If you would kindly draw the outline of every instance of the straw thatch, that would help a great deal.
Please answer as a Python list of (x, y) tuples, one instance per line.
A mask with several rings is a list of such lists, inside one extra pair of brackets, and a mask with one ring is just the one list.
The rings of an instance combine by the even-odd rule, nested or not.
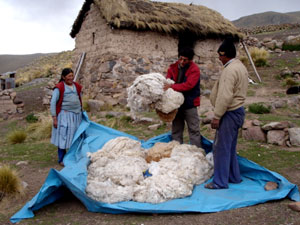
[(74, 38), (79, 31), (84, 20), (86, 14), (89, 10), (92, 3), (94, 3), (100, 11), (102, 16), (112, 27), (121, 29), (142, 30), (151, 30), (156, 32), (174, 35), (185, 33), (190, 33), (200, 38), (209, 38), (230, 36), (238, 39), (244, 37), (231, 22), (226, 19), (219, 13), (206, 7), (197, 5), (189, 5), (178, 3), (171, 3), (153, 2), (149, 0), (86, 0), (78, 16), (73, 25), (70, 35)]

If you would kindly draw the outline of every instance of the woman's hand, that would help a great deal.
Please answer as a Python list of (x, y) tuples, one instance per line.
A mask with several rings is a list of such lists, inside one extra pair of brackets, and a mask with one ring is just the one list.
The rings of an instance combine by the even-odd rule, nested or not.
[(52, 117), (53, 121), (53, 127), (56, 128), (57, 128), (57, 117), (55, 116)]

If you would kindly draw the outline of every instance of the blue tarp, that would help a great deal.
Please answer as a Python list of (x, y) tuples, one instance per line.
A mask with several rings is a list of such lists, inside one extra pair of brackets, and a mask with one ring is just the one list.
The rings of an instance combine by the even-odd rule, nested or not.
[[(117, 214), (134, 212), (145, 213), (174, 213), (197, 212), (215, 212), (248, 206), (288, 197), (293, 200), (300, 201), (298, 187), (290, 182), (278, 173), (266, 169), (253, 162), (241, 157), (238, 158), (243, 181), (239, 184), (230, 184), (229, 189), (215, 190), (205, 189), (203, 184), (194, 187), (192, 195), (186, 198), (170, 200), (166, 202), (157, 204), (141, 203), (129, 201), (110, 204), (96, 201), (88, 197), (85, 192), (87, 177), (87, 168), (89, 161), (86, 155), (87, 152), (94, 152), (101, 148), (106, 142), (120, 136), (125, 136), (136, 140), (140, 139), (130, 135), (101, 125), (90, 121), (85, 112), (83, 120), (79, 128), (74, 137), (73, 143), (64, 160), (65, 168), (60, 171), (51, 169), (42, 187), (35, 197), (27, 203), (21, 210), (11, 217), (11, 222), (15, 223), (23, 219), (34, 217), (34, 212), (44, 206), (54, 202), (63, 196), (67, 188), (84, 204), (89, 211)], [(147, 142), (141, 141), (143, 148), (150, 148), (155, 142), (169, 142), (171, 138), (169, 133), (149, 139)], [(265, 191), (264, 186), (269, 180), (278, 183), (278, 189), (270, 191)], [(207, 152), (211, 150), (212, 142), (202, 137), (203, 144)]]

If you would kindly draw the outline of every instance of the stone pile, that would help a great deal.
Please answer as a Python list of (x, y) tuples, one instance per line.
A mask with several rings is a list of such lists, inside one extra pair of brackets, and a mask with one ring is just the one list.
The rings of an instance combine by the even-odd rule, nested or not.
[(24, 103), (22, 102), (16, 101), (16, 97), (17, 93), (11, 89), (7, 89), (3, 91), (0, 91), (0, 106), (1, 104), (0, 111), (0, 118), (7, 119), (11, 116), (18, 113), (23, 113), (24, 111)]
[(300, 147), (300, 127), (293, 127), (293, 124), (287, 121), (277, 122), (273, 122), (263, 125), (262, 125), (260, 121), (256, 120), (246, 120), (242, 128), (242, 137), (247, 140), (256, 141), (267, 142), (268, 144), (272, 144), (280, 146), (287, 146), (289, 147), (296, 146)]

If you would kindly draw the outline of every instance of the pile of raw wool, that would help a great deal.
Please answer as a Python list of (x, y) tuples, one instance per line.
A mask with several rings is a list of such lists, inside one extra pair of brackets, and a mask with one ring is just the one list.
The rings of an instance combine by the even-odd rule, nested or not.
[(180, 107), (184, 100), (183, 95), (179, 92), (177, 92), (170, 88), (166, 91), (163, 90), (164, 84), (173, 84), (174, 81), (165, 78), (162, 74), (156, 73), (152, 73), (148, 74), (142, 75), (136, 78), (132, 85), (127, 89), (128, 96), (127, 100), (129, 108), (130, 108), (132, 113), (139, 112), (148, 111), (152, 107), (162, 112), (167, 114), (176, 109)]
[[(203, 150), (192, 145), (183, 144), (181, 145), (177, 142), (164, 143), (156, 144), (155, 150), (146, 150), (142, 148), (140, 142), (124, 137), (118, 137), (107, 142), (101, 149), (94, 153), (88, 153), (91, 162), (88, 168), (88, 174), (86, 192), (88, 196), (98, 201), (109, 203), (132, 200), (139, 202), (160, 203), (172, 199), (185, 197), (191, 195), (194, 185), (202, 183), (209, 179), (213, 172), (213, 164), (207, 159)], [(150, 159), (150, 156), (146, 157), (148, 152), (154, 156), (161, 155), (160, 159), (156, 158), (157, 161), (151, 161), (149, 164), (145, 159)], [(144, 176), (145, 170), (152, 175), (148, 177)], [(161, 153), (159, 153), (159, 146), (161, 146)]]

